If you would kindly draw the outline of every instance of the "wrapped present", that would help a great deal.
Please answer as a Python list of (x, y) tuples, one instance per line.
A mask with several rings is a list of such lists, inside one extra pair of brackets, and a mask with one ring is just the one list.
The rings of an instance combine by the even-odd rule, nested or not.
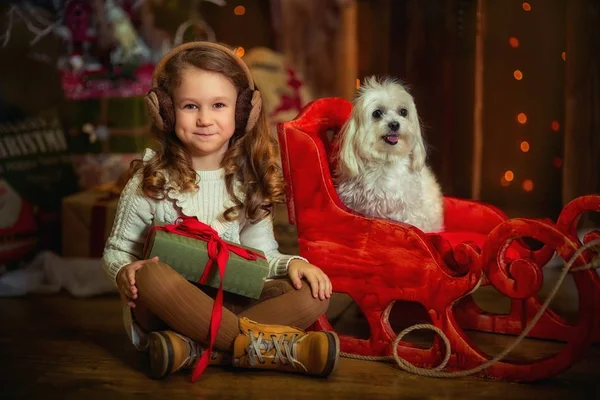
[(157, 255), (162, 262), (169, 265), (188, 280), (201, 283), (218, 289), (221, 281), (218, 269), (210, 267), (221, 262), (224, 269), (223, 290), (244, 296), (256, 299), (260, 297), (269, 269), (267, 261), (264, 255), (261, 251), (235, 244), (222, 240), (212, 228), (194, 218), (180, 218), (180, 223), (153, 227), (149, 233), (144, 251), (144, 258), (149, 259)]
[(70, 100), (65, 102), (61, 114), (65, 128), (71, 153), (137, 153), (150, 144), (151, 138), (150, 121), (144, 103), (143, 96), (122, 98), (105, 98), (82, 100)]
[(107, 184), (65, 197), (62, 203), (62, 256), (67, 257), (81, 257), (85, 258), (102, 257), (103, 252), (106, 241), (111, 231), (115, 216), (119, 197), (119, 193), (114, 184)]

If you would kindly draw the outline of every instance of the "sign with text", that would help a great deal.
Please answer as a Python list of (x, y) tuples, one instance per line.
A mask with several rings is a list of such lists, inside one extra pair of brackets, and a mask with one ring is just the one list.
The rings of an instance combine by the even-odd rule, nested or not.
[(77, 191), (77, 184), (67, 143), (57, 112), (53, 110), (24, 118), (0, 121), (0, 176), (8, 182), (17, 192), (37, 206), (46, 209), (60, 209), (61, 200), (64, 196)]

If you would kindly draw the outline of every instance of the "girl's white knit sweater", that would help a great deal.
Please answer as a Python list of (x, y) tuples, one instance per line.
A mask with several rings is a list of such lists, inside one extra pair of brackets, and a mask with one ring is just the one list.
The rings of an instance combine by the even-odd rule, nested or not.
[[(265, 253), (270, 268), (269, 277), (277, 277), (286, 276), (289, 262), (293, 259), (302, 257), (281, 254), (278, 250), (278, 244), (274, 238), (272, 218), (267, 218), (253, 224), (245, 220), (243, 216), (233, 221), (226, 221), (223, 217), (223, 212), (233, 204), (227, 192), (224, 177), (224, 169), (212, 171), (197, 171), (197, 183), (200, 190), (193, 192), (170, 191), (161, 201), (146, 197), (142, 191), (142, 171), (138, 171), (125, 186), (118, 203), (116, 217), (104, 251), (103, 262), (105, 271), (116, 285), (116, 276), (120, 269), (133, 261), (141, 259), (146, 237), (153, 223), (174, 223), (179, 216), (197, 217), (200, 221), (214, 228), (222, 239), (245, 246), (261, 250)], [(154, 150), (146, 149), (143, 156), (145, 162), (154, 155)]]

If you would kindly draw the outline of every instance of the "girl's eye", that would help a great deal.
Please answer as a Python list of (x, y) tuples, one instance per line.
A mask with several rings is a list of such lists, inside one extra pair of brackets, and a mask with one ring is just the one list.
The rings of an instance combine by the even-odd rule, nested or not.
[(197, 107), (196, 105), (192, 104), (186, 104), (184, 107), (184, 109), (196, 109)]
[(214, 108), (220, 108), (225, 107), (225, 104), (223, 103), (216, 103), (215, 105), (214, 103)]

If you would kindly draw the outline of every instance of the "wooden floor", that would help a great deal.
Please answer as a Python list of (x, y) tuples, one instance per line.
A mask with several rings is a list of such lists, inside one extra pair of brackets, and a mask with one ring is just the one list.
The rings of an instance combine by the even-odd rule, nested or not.
[[(123, 329), (119, 311), (119, 302), (116, 296), (106, 296), (83, 300), (74, 299), (65, 294), (0, 299), (0, 399), (56, 399), (136, 398), (151, 399), (156, 398), (247, 399), (466, 399), (561, 399), (600, 398), (600, 346), (593, 347), (586, 358), (557, 378), (534, 384), (518, 384), (492, 381), (478, 378), (466, 378), (449, 380), (418, 377), (402, 371), (391, 364), (342, 359), (336, 373), (327, 380), (288, 374), (254, 371), (238, 371), (212, 367), (194, 384), (190, 384), (188, 374), (178, 374), (161, 381), (150, 380), (145, 374), (147, 359), (130, 345)], [(539, 357), (555, 351), (561, 344), (536, 341), (521, 347), (525, 353)], [(484, 335), (484, 339), (490, 352), (499, 352), (511, 338), (494, 335)]]

